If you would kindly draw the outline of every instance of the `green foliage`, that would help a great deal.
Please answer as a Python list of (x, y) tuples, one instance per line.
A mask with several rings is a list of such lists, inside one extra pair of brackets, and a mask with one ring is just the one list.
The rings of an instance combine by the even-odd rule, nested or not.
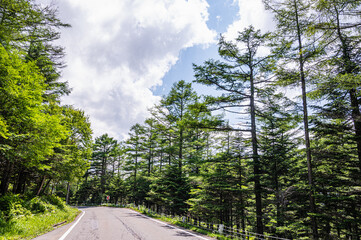
[[(65, 222), (68, 223), (75, 219), (79, 212), (77, 209), (66, 206), (64, 202), (60, 200), (54, 200), (57, 198), (48, 197), (48, 199), (52, 198), (52, 201), (56, 201), (59, 206), (63, 205), (64, 207), (60, 209), (55, 205), (49, 205), (47, 202), (46, 204), (44, 199), (30, 200), (28, 202), (32, 202), (33, 206), (37, 205), (32, 215), (26, 206), (30, 206), (25, 203), (22, 205), (17, 207), (17, 216), (6, 222), (0, 217), (0, 239), (25, 239), (34, 238), (38, 236), (54, 229), (53, 225)], [(42, 210), (45, 208), (45, 212), (40, 212), (39, 214), (39, 209)], [(50, 210), (52, 211), (47, 211), (46, 209)]]
[(43, 213), (47, 211), (51, 211), (55, 209), (50, 205), (45, 202), (39, 197), (35, 197), (26, 203), (27, 206), (32, 212), (37, 213)]
[(32, 218), (33, 214), (46, 213), (54, 212), (58, 210), (65, 210), (68, 208), (65, 204), (63, 200), (56, 196), (52, 195), (40, 197), (35, 197), (28, 200), (24, 200), (23, 198), (18, 195), (12, 194), (7, 194), (0, 197), (0, 203), (1, 219), (3, 220), (2, 224), (5, 226), (17, 221), (23, 218)]
[[(60, 106), (60, 97), (70, 92), (66, 83), (60, 81), (60, 70), (62, 66), (63, 48), (55, 45), (54, 41), (60, 37), (60, 28), (70, 26), (61, 22), (57, 17), (57, 10), (52, 7), (38, 4), (29, 0), (7, 0), (1, 1), (0, 8), (1, 21), (0, 26), (0, 158), (0, 197), (9, 192), (24, 194), (31, 196), (42, 195), (48, 191), (51, 185), (60, 185), (64, 181), (74, 181), (82, 176), (88, 167), (87, 160), (91, 153), (91, 132), (89, 120), (82, 111), (69, 106)], [(45, 205), (39, 201), (33, 202), (34, 208), (43, 211)]]
[(1, 212), (0, 218), (2, 219), (6, 222), (8, 222), (15, 218), (23, 216), (27, 216), (31, 213), (30, 212), (29, 210), (23, 207), (24, 202), (23, 201), (18, 195), (10, 194), (6, 194), (8, 195), (1, 196), (0, 199), (0, 214)]
[(173, 214), (184, 214), (188, 207), (186, 203), (189, 197), (189, 192), (190, 188), (189, 181), (184, 174), (185, 173), (180, 173), (178, 166), (174, 165), (170, 165), (163, 171), (161, 175), (155, 178), (150, 185), (149, 196), (147, 199), (149, 201), (163, 207), (168, 211)]
[(229, 155), (226, 153), (219, 153), (208, 163), (204, 164), (201, 174), (202, 178), (202, 183), (197, 188), (193, 189), (191, 193), (193, 197), (188, 202), (190, 205), (190, 212), (196, 216), (198, 216), (208, 222), (215, 222), (224, 223), (228, 225), (231, 224), (230, 215), (232, 205), (239, 200), (244, 201), (244, 199), (239, 199), (239, 197), (249, 191), (248, 187), (240, 182), (237, 176), (237, 171), (240, 166), (235, 163), (233, 165), (231, 161), (236, 161), (236, 157)]
[[(30, 62), (25, 63), (16, 53), (7, 52), (3, 47), (0, 47), (1, 55), (0, 60), (2, 68), (0, 76), (1, 80), (0, 95), (1, 108), (2, 112), (1, 123), (5, 125), (3, 133), (1, 136), (1, 150), (4, 155), (2, 167), (13, 164), (19, 168), (34, 169), (44, 172), (52, 172), (54, 178), (68, 179), (73, 179), (72, 175), (80, 177), (85, 169), (79, 166), (87, 166), (84, 164), (85, 152), (90, 148), (84, 145), (90, 135), (91, 131), (75, 133), (77, 128), (76, 124), (82, 124), (86, 126), (90, 129), (88, 121), (85, 117), (72, 120), (72, 125), (65, 125), (63, 120), (65, 118), (58, 106), (50, 104), (43, 105), (43, 95), (45, 92), (44, 78), (40, 75), (38, 70), (34, 63)], [(64, 142), (66, 138), (69, 138), (75, 135), (78, 140), (72, 140), (72, 156), (58, 150), (65, 147), (69, 149), (69, 143)], [(6, 182), (2, 181), (3, 186), (2, 193), (6, 193)], [(66, 171), (67, 174), (61, 178), (59, 175)], [(64, 164), (70, 158), (71, 162)], [(77, 147), (83, 145), (82, 149)], [(51, 161), (56, 158), (58, 161)], [(59, 162), (59, 158), (64, 160)], [(77, 171), (81, 173), (76, 174)]]
[(105, 193), (110, 196), (110, 202), (114, 203), (115, 204), (121, 204), (125, 203), (125, 199), (127, 194), (126, 187), (124, 180), (119, 176), (118, 176), (111, 179), (107, 189)]
[(29, 200), (24, 202), (24, 206), (28, 209), (33, 213), (39, 213), (52, 212), (56, 210), (56, 209), (63, 210), (67, 207), (66, 206), (64, 202), (60, 197), (53, 195), (49, 195), (47, 196), (43, 196), (39, 197), (39, 196), (33, 198)]
[(252, 145), (250, 155), (253, 160), (253, 176), (256, 206), (256, 217), (257, 233), (263, 234), (262, 199), (261, 195), (262, 189), (260, 182), (260, 156), (258, 152), (257, 129), (258, 124), (256, 120), (258, 95), (262, 90), (263, 84), (268, 81), (266, 79), (273, 67), (274, 61), (272, 54), (261, 58), (259, 54), (260, 49), (266, 45), (269, 34), (261, 34), (260, 30), (255, 30), (253, 26), (244, 29), (234, 41), (228, 41), (222, 36), (219, 42), (219, 54), (223, 59), (223, 61), (206, 61), (203, 66), (194, 66), (196, 82), (212, 86), (223, 92), (222, 97), (217, 99), (209, 97), (215, 105), (217, 109), (222, 109), (227, 110), (247, 107), (247, 112), (250, 115), (241, 123), (242, 131), (249, 131)]
[(62, 210), (66, 208), (66, 205), (64, 201), (59, 197), (55, 195), (45, 195), (47, 196), (43, 196), (42, 199), (48, 203), (52, 205), (57, 207), (58, 209)]

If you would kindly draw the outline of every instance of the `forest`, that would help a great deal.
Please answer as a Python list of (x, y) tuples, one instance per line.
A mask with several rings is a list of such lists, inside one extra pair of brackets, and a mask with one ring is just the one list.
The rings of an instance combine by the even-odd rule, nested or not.
[[(149, 110), (150, 117), (143, 122), (134, 124), (129, 131), (129, 138), (120, 141), (105, 133), (93, 139), (90, 122), (84, 111), (61, 103), (61, 97), (70, 93), (71, 89), (61, 78), (64, 49), (54, 43), (60, 38), (60, 29), (71, 26), (58, 20), (56, 8), (41, 6), (30, 0), (2, 0), (0, 8), (0, 200), (10, 194), (23, 196), (57, 195), (73, 205), (107, 203), (106, 196), (110, 196), (110, 203), (144, 205), (160, 213), (189, 216), (207, 222), (220, 223), (246, 231), (293, 239), (360, 239), (361, 229), (361, 0), (263, 0), (266, 9), (274, 14), (275, 31), (263, 33), (251, 26), (240, 31), (236, 39), (230, 40), (221, 35), (218, 42), (218, 59), (210, 59), (199, 65), (193, 64), (194, 79), (176, 80), (169, 93)], [(202, 85), (216, 93), (211, 95), (199, 94), (192, 88), (194, 84)]]

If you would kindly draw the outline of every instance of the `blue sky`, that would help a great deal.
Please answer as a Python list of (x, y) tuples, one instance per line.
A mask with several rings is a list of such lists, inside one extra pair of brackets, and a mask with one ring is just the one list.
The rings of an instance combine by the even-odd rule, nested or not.
[[(85, 111), (91, 122), (95, 137), (107, 133), (119, 140), (126, 138), (130, 127), (137, 123), (141, 123), (149, 116), (148, 109), (158, 103), (162, 96), (167, 94), (174, 82), (181, 80), (192, 81), (193, 77), (192, 63), (201, 64), (209, 58), (217, 58), (217, 39), (221, 33), (230, 39), (234, 39), (239, 31), (251, 24), (264, 31), (272, 28), (272, 16), (266, 13), (261, 0), (128, 0), (37, 0), (45, 4), (51, 3), (58, 7), (59, 15), (63, 22), (70, 23), (72, 28), (63, 30), (59, 44), (65, 47), (67, 68), (63, 70), (62, 79), (68, 81), (73, 93), (62, 99), (63, 104), (70, 104)], [(199, 94), (209, 91), (202, 86), (193, 85)]]
[[(193, 74), (193, 64), (201, 65), (206, 60), (211, 58), (215, 59), (218, 58), (218, 48), (216, 42), (206, 47), (202, 45), (198, 45), (188, 48), (182, 49), (179, 54), (177, 63), (167, 72), (163, 78), (163, 84), (157, 87), (153, 92), (156, 95), (162, 96), (167, 94), (172, 86), (173, 83), (179, 80), (191, 81), (194, 79)], [(240, 11), (239, 6), (236, 1), (228, 0), (223, 1), (215, 0), (208, 0), (209, 7), (208, 8), (209, 18), (208, 16), (207, 26), (211, 29), (215, 30), (217, 33), (216, 40), (222, 34), (227, 33), (228, 28), (231, 24), (240, 20)], [(200, 94), (204, 92), (209, 92), (205, 88), (196, 84), (193, 84), (193, 88)]]

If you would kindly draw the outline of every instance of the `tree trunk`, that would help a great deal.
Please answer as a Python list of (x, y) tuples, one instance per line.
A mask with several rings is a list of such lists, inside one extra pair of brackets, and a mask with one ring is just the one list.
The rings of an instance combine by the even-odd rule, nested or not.
[(15, 194), (19, 194), (24, 193), (24, 187), (26, 182), (27, 174), (24, 168), (25, 167), (21, 167), (21, 169), (18, 174), (16, 184), (15, 182), (13, 191)]
[(70, 188), (70, 182), (68, 182), (67, 185), (67, 191), (66, 200), (66, 204), (69, 204), (69, 200)]
[(152, 143), (150, 146), (149, 152), (148, 167), (148, 175), (149, 177), (152, 169), (153, 161), (153, 154)]
[(1, 195), (3, 195), (8, 192), (9, 183), (10, 181), (10, 177), (12, 172), (13, 166), (14, 164), (7, 159), (5, 161), (5, 169), (2, 175), (1, 181), (0, 190)]
[(257, 139), (256, 126), (256, 118), (254, 96), (255, 92), (253, 70), (251, 66), (250, 73), (250, 82), (251, 94), (250, 98), (251, 120), (251, 129), (252, 147), (253, 157), (254, 177), (254, 181), (255, 185), (254, 187), (256, 202), (256, 217), (257, 233), (259, 234), (263, 234), (263, 222), (262, 217), (263, 219), (262, 206), (262, 195), (261, 197), (262, 190), (260, 182), (260, 173), (261, 175), (260, 168)]
[(102, 160), (101, 178), (101, 194), (103, 198), (103, 194), (105, 193), (105, 182), (107, 162), (107, 158), (105, 157), (103, 157)]
[(238, 171), (239, 177), (240, 195), (240, 204), (241, 206), (240, 210), (241, 220), (240, 224), (241, 226), (241, 230), (244, 232), (246, 230), (245, 223), (246, 214), (245, 213), (245, 203), (244, 196), (242, 188), (243, 184), (243, 177), (242, 164), (241, 151), (239, 151), (239, 157), (238, 159), (239, 163), (239, 167)]
[(359, 169), (361, 174), (361, 115), (360, 111), (357, 97), (355, 89), (351, 89), (349, 93), (351, 102), (352, 116), (353, 121), (355, 130), (355, 136), (357, 147), (357, 151), (359, 163)]
[(161, 149), (159, 163), (159, 171), (162, 172), (163, 158), (163, 146)]
[(183, 155), (183, 131), (181, 128), (180, 132), (179, 149), (179, 154), (178, 165), (180, 173), (181, 175), (182, 171), (182, 167)]
[[(359, 104), (357, 97), (357, 90), (353, 88), (353, 89), (349, 90), (349, 93), (351, 105), (351, 114), (355, 130), (355, 137), (356, 141), (358, 158), (359, 162), (359, 169), (361, 174), (361, 114)], [(345, 68), (343, 73), (350, 74), (354, 73), (355, 68), (357, 68), (357, 64), (353, 63), (350, 56), (349, 44), (347, 43), (346, 36), (342, 35), (340, 21), (339, 16), (339, 12), (336, 6), (334, 8), (336, 15), (337, 35), (341, 43), (342, 53), (343, 64)]]
[(37, 196), (39, 196), (45, 182), (46, 176), (43, 176), (42, 180), (39, 187), (37, 192), (36, 195)]
[[(168, 154), (168, 164), (170, 167), (171, 163), (171, 155), (172, 155), (170, 151)], [(172, 145), (172, 138), (173, 137), (169, 136), (169, 147), (173, 146)]]
[[(350, 101), (351, 107), (351, 116), (353, 121), (355, 132), (355, 137), (357, 149), (358, 161), (358, 165), (360, 172), (361, 176), (361, 115), (359, 103), (357, 96), (358, 94), (356, 89), (353, 88), (349, 90)], [(337, 35), (341, 44), (342, 52), (342, 61), (343, 59), (344, 71), (340, 74), (353, 74), (359, 67), (356, 63), (352, 61), (350, 53), (350, 47), (347, 41), (347, 36), (344, 36), (341, 31), (340, 14), (338, 10), (336, 5), (334, 5), (334, 9), (336, 14)], [(360, 240), (359, 231), (357, 220), (357, 215), (353, 211), (353, 215), (356, 221), (354, 223), (354, 233), (351, 239), (355, 239)], [(356, 210), (355, 204), (353, 201), (353, 209)]]
[(44, 194), (46, 191), (46, 190), (50, 184), (50, 183), (52, 179), (50, 177), (45, 185), (45, 188), (44, 186), (40, 194)]
[[(301, 37), (301, 32), (299, 20), (298, 15), (298, 7), (296, 2), (294, 0), (294, 5), (295, 11), (298, 42), (299, 56), (299, 62), (300, 78), (302, 90), (303, 115), (304, 131), (305, 137), (306, 153), (308, 173), (309, 194), (310, 204), (310, 211), (312, 214), (316, 213), (316, 208), (314, 196), (314, 189), (313, 176), (312, 163), (311, 150), (309, 132), (308, 120), (308, 116), (306, 88), (306, 82), (304, 70), (304, 66), (303, 47)], [(318, 230), (317, 221), (315, 216), (311, 216), (311, 220), (313, 236), (313, 239), (318, 239)]]
[[(137, 176), (138, 160), (138, 150), (136, 150), (135, 161), (134, 177), (133, 191), (134, 197), (133, 197), (136, 204), (138, 203), (138, 200), (136, 199), (137, 185)], [(138, 145), (136, 148), (138, 149)]]

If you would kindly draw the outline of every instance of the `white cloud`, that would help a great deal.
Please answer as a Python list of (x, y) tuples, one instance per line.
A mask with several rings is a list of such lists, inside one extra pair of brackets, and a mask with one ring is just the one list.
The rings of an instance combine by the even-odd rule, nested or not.
[(131, 125), (143, 121), (148, 114), (147, 109), (159, 101), (159, 97), (153, 95), (150, 89), (162, 84), (162, 78), (169, 69), (177, 62), (179, 53), (182, 49), (199, 44), (206, 45), (215, 42), (216, 33), (208, 28), (206, 24), (208, 17), (208, 3), (204, 0), (106, 0), (102, 1), (94, 0), (65, 0), (54, 3), (59, 6), (60, 16), (63, 21), (71, 24), (73, 28), (63, 31), (62, 38), (60, 44), (66, 48), (66, 61), (68, 66), (63, 73), (63, 78), (68, 81), (73, 90), (69, 97), (63, 99), (64, 104), (72, 104), (84, 110), (89, 115), (96, 136), (106, 133), (119, 139), (126, 135)]
[(234, 22), (229, 26), (224, 36), (228, 39), (233, 40), (238, 37), (238, 32), (242, 31), (249, 26), (252, 25), (257, 29), (260, 29), (262, 33), (272, 30), (274, 28), (273, 17), (271, 13), (265, 10), (262, 0), (235, 0), (236, 3), (238, 3), (239, 11), (239, 19)]

